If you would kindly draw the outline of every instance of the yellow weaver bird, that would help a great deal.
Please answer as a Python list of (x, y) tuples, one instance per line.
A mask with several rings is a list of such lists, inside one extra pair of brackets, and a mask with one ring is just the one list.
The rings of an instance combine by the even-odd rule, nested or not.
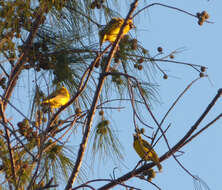
[[(115, 17), (111, 19), (103, 29), (99, 31), (100, 45), (105, 42), (108, 41), (112, 43), (116, 40), (117, 37), (121, 27), (124, 22), (124, 19), (122, 18), (117, 18)], [(135, 28), (134, 24), (133, 23), (132, 19), (129, 19), (127, 22), (127, 23), (123, 30), (123, 36), (127, 34), (128, 33), (130, 29)]]
[(61, 88), (55, 91), (46, 98), (46, 100), (44, 100), (41, 104), (41, 105), (43, 104), (50, 105), (51, 108), (56, 108), (60, 107), (64, 105), (69, 101), (70, 97), (70, 95), (68, 91), (65, 87), (61, 87)]
[(147, 141), (143, 140), (139, 134), (134, 134), (133, 137), (134, 137), (134, 141), (133, 145), (135, 150), (140, 157), (145, 161), (149, 161), (150, 160), (154, 162), (157, 166), (160, 172), (162, 169), (162, 167), (159, 161), (158, 155), (156, 153), (152, 147)]

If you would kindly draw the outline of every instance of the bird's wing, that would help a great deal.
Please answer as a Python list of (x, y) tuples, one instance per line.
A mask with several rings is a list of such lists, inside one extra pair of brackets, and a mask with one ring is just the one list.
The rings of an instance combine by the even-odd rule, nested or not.
[(108, 34), (112, 33), (113, 29), (114, 31), (115, 29), (120, 27), (122, 22), (121, 19), (112, 19), (106, 26), (104, 30), (106, 31), (104, 32)]
[(149, 150), (152, 154), (152, 156), (150, 158), (152, 161), (156, 163), (159, 170), (160, 172), (162, 169), (162, 167), (159, 161), (159, 158), (157, 154), (149, 143), (144, 140), (142, 140), (143, 145), (148, 149), (149, 149)]
[(153, 150), (152, 146), (146, 141), (142, 139), (142, 145), (149, 149), (149, 150)]
[(46, 100), (54, 98), (57, 94), (56, 90), (55, 92), (51, 93), (47, 98), (46, 96)]
[(55, 91), (50, 94), (46, 99), (47, 100), (52, 99), (56, 97), (56, 98), (59, 97), (61, 98), (65, 96), (65, 95), (63, 92), (62, 94), (60, 93), (61, 89), (59, 89)]

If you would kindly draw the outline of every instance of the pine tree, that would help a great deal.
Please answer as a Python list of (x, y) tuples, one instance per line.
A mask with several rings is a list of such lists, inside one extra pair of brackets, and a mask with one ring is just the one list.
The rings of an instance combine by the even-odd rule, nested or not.
[[(8, 0), (0, 2), (0, 37), (1, 63), (0, 67), (1, 73), (0, 79), (1, 95), (0, 114), (1, 118), (0, 133), (0, 153), (1, 189), (37, 189), (62, 188), (57, 185), (63, 183), (66, 190), (71, 189), (72, 185), (76, 180), (84, 186), (88, 176), (87, 171), (90, 167), (84, 161), (86, 149), (90, 149), (91, 155), (94, 161), (99, 157), (116, 162), (121, 162), (125, 157), (119, 135), (115, 130), (111, 117), (112, 106), (125, 101), (129, 102), (133, 111), (134, 127), (129, 135), (135, 132), (146, 136), (144, 130), (141, 126), (149, 127), (142, 117), (140, 110), (143, 105), (155, 120), (151, 110), (153, 103), (158, 101), (158, 89), (153, 80), (154, 73), (160, 72), (165, 80), (169, 77), (161, 68), (158, 62), (171, 62), (180, 64), (182, 62), (174, 61), (175, 55), (181, 51), (173, 51), (169, 54), (159, 57), (164, 54), (162, 47), (158, 47), (155, 55), (151, 55), (144, 45), (134, 37), (133, 32), (138, 29), (135, 22), (136, 29), (129, 29), (123, 34), (124, 28), (129, 20), (139, 16), (141, 11), (146, 11), (150, 6), (159, 5), (188, 14), (198, 20), (199, 26), (208, 21), (210, 15), (205, 11), (194, 15), (176, 8), (157, 3), (151, 4), (138, 11), (138, 0), (133, 1), (131, 5), (126, 5), (129, 13), (124, 18), (116, 11), (120, 1), (84, 0)], [(117, 181), (111, 180), (102, 189), (111, 188), (133, 177), (147, 178), (149, 182), (156, 174), (152, 168), (156, 163), (148, 163), (128, 173)], [(100, 43), (98, 33), (105, 32), (103, 23), (109, 23), (115, 17), (124, 19), (124, 23), (120, 27), (120, 31), (113, 42)], [(50, 93), (60, 89), (63, 85), (69, 91), (70, 99), (66, 104), (54, 108), (42, 103)], [(170, 150), (160, 157), (160, 162), (168, 158), (194, 138), (194, 132), (199, 123), (195, 124), (192, 131)], [(149, 138), (152, 145), (158, 142), (159, 137), (165, 138), (165, 132), (156, 120), (157, 125), (153, 130), (155, 135)], [(199, 65), (188, 64), (184, 64), (193, 68), (203, 77), (206, 67)], [(92, 145), (91, 147), (88, 142), (90, 138)]]

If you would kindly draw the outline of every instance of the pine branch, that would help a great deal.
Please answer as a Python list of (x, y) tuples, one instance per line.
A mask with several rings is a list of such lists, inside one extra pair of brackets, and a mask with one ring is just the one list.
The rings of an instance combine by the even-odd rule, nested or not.
[[(71, 189), (72, 185), (76, 178), (79, 172), (82, 162), (85, 151), (87, 145), (88, 139), (90, 132), (96, 109), (97, 103), (101, 94), (106, 77), (106, 76), (101, 74), (99, 80), (95, 94), (93, 100), (91, 108), (88, 115), (86, 126), (83, 138), (79, 148), (79, 153), (78, 151), (77, 159), (75, 163), (75, 167), (74, 167), (70, 177), (67, 184), (65, 188), (65, 190), (67, 190)], [(123, 24), (120, 29), (119, 33), (112, 47), (108, 56), (107, 64), (106, 64), (103, 72), (108, 72), (110, 67), (111, 61), (114, 56), (116, 51), (122, 35), (123, 35), (123, 30), (126, 25), (130, 17), (131, 19), (132, 14), (137, 6), (138, 2), (138, 0), (135, 0), (131, 5), (130, 11), (129, 12)]]
[[(29, 52), (29, 50), (35, 37), (39, 27), (42, 22), (43, 14), (46, 11), (47, 7), (43, 8), (45, 9), (40, 9), (38, 14), (34, 22), (33, 23), (32, 28), (26, 41), (24, 45), (24, 47), (25, 47), (23, 52), (20, 56), (18, 60), (10, 74), (8, 83), (4, 95), (4, 99), (5, 99), (9, 100), (15, 87), (17, 83), (17, 81), (25, 63), (26, 63)], [(6, 101), (4, 101), (3, 111), (4, 109), (5, 111), (8, 102)]]

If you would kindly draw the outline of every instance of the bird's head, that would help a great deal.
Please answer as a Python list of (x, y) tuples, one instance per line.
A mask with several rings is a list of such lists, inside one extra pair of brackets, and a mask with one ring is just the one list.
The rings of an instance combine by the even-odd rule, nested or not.
[(133, 134), (134, 141), (139, 139), (139, 135), (137, 134)]
[(136, 28), (134, 24), (133, 23), (132, 19), (130, 19), (129, 18), (128, 23), (130, 27), (130, 29), (135, 28)]
[(60, 87), (62, 88), (58, 91), (62, 94), (69, 95), (69, 93), (67, 89), (63, 86), (64, 87)]
[(64, 92), (68, 91), (67, 90), (63, 85), (60, 90)]

